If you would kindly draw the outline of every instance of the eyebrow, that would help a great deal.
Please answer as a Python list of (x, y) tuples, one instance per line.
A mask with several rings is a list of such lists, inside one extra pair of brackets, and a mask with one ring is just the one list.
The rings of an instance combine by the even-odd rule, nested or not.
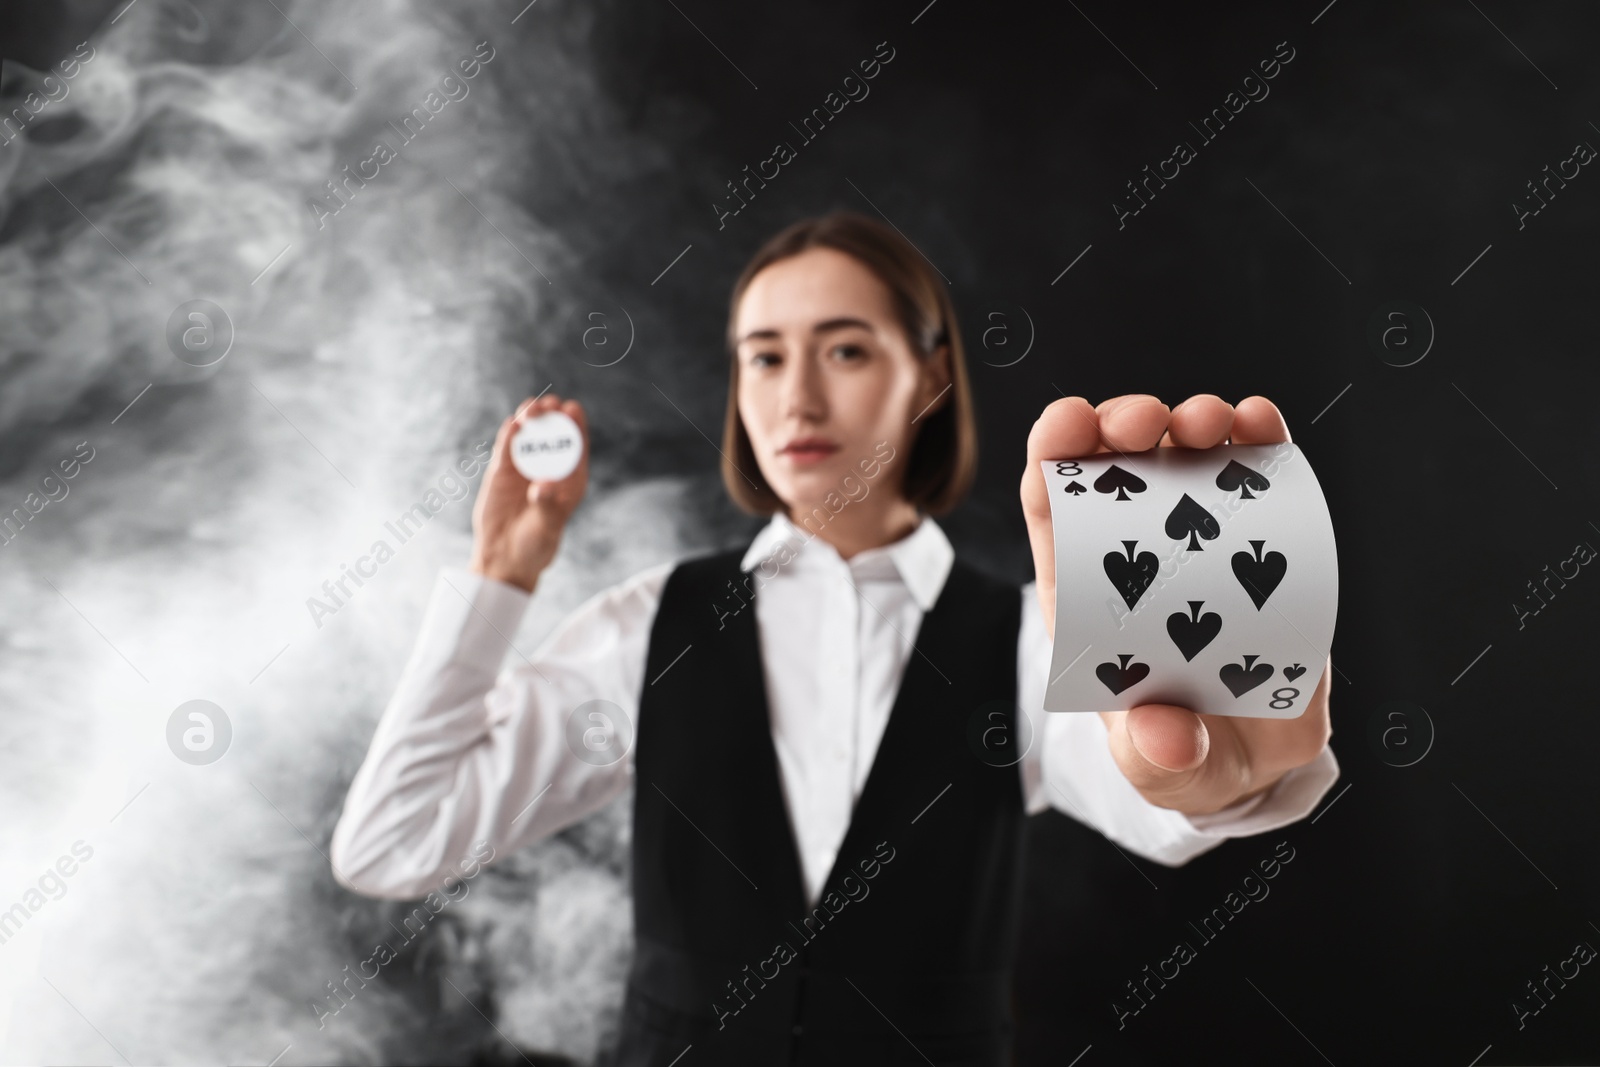
[[(821, 333), (851, 327), (859, 327), (873, 333), (871, 324), (861, 319), (850, 317), (840, 317), (819, 322), (812, 327), (812, 333)], [(748, 332), (738, 343), (756, 339), (772, 339), (781, 336), (778, 330), (770, 328)]]

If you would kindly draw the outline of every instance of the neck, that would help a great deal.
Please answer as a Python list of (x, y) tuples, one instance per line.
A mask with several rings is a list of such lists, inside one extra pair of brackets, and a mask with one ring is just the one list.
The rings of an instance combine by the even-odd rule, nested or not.
[(787, 515), (795, 525), (829, 543), (843, 559), (849, 559), (859, 552), (893, 543), (910, 534), (919, 524), (921, 517), (915, 506), (903, 498), (876, 494), (848, 504), (845, 508), (818, 528), (814, 520), (808, 525), (802, 520), (810, 516), (805, 506), (790, 506)]

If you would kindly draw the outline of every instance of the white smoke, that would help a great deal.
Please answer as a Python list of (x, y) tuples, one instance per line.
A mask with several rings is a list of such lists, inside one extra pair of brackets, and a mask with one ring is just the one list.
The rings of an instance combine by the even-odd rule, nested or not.
[[(0, 838), (0, 914), (20, 901), (31, 917), (0, 946), (0, 1059), (10, 1062), (363, 1062), (520, 1058), (507, 1046), (592, 1061), (613, 1028), (630, 944), (626, 886), (627, 800), (565, 835), (500, 861), (322, 1029), (308, 1003), (370, 951), (401, 907), (354, 897), (335, 886), (322, 852), (357, 764), (410, 645), (436, 568), (466, 559), (471, 496), (451, 503), (319, 630), (304, 603), (481, 440), (520, 397), (569, 381), (601, 428), (663, 419), (649, 385), (621, 386), (630, 365), (585, 373), (573, 323), (603, 290), (571, 236), (522, 207), (540, 166), (571, 166), (582, 144), (606, 153), (613, 177), (654, 157), (622, 129), (593, 82), (586, 50), (593, 10), (547, 0), (528, 12), (485, 3), (440, 9), (421, 0), (249, 5), (142, 0), (94, 35), (92, 57), (0, 159), (0, 516), (31, 515), (0, 547), (0, 722), (6, 831)], [(688, 482), (626, 479), (629, 430), (612, 430), (613, 456), (595, 452), (591, 488), (517, 643), (525, 653), (568, 610), (596, 590), (686, 549), (677, 521)], [(175, 707), (194, 698), (215, 702), (231, 721), (232, 747), (218, 763), (190, 767), (169, 751), (165, 730)], [(201, 368), (176, 359), (167, 332), (173, 309), (198, 299), (222, 308), (236, 333), (225, 359)], [(392, 128), (483, 42), (494, 56), (408, 143)], [(396, 154), (331, 214), (307, 206), (382, 141)], [(69, 874), (48, 875), (78, 841), (92, 853)], [(94, 454), (67, 480), (59, 467), (83, 441)], [(48, 72), (21, 72), (19, 93)]]

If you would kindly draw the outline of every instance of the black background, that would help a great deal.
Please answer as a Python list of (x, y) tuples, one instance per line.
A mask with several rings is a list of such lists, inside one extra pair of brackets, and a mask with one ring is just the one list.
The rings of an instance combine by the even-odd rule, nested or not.
[[(528, 210), (571, 233), (606, 285), (693, 350), (716, 351), (732, 276), (761, 239), (794, 217), (840, 206), (883, 215), (911, 237), (948, 278), (964, 327), (983, 437), (982, 477), (969, 502), (942, 522), (964, 557), (1023, 582), (1032, 570), (1016, 495), (1027, 428), (1050, 399), (1150, 391), (1172, 404), (1195, 392), (1272, 397), (1317, 470), (1334, 516), (1341, 554), (1333, 745), (1344, 773), (1317, 821), (1227, 843), (1178, 870), (1122, 856), (1107, 840), (1054, 812), (1032, 821), (1026, 935), (1017, 981), (1021, 1062), (1162, 1063), (1579, 1063), (1600, 1061), (1600, 974), (1589, 966), (1520, 1030), (1510, 1002), (1582, 940), (1600, 946), (1592, 666), (1600, 581), (1588, 566), (1520, 629), (1512, 604), (1581, 542), (1600, 546), (1595, 478), (1593, 262), (1600, 180), (1587, 167), (1521, 230), (1511, 205), (1580, 141), (1599, 145), (1594, 6), (1572, 3), (1115, 5), (731, 4), (680, 1), (601, 9), (593, 24), (602, 88), (668, 151), (671, 181), (620, 181), (583, 156), (542, 163)], [(862, 102), (852, 104), (741, 213), (716, 227), (724, 182), (756, 162), (883, 40), (896, 50)], [(1153, 965), (1283, 840), (1296, 851), (1270, 888), (1121, 1030), (1112, 1004), (1147, 963)], [(44, 68), (110, 9), (80, 5), (69, 18), (34, 10), (4, 43), (5, 56)], [(1212, 144), (1190, 129), (1285, 41), (1296, 55)], [(632, 472), (709, 466), (671, 412), (632, 444)], [(1112, 205), (1181, 140), (1199, 156), (1120, 229)], [(1411, 349), (1383, 352), (1367, 339), (1372, 316), (1399, 299), (1425, 307), (1436, 336), (1422, 361), (1428, 327), (1409, 320)], [(1405, 734), (1414, 766), (1372, 739), (1379, 706), (1398, 699), (1426, 709), (1434, 737), (1413, 713)], [(686, 410), (700, 426), (718, 424), (726, 388), (713, 362)], [(706, 499), (732, 544), (755, 527), (712, 493)], [(584, 396), (583, 367), (556, 376), (557, 391)], [(654, 274), (689, 242), (692, 256), (652, 287)]]

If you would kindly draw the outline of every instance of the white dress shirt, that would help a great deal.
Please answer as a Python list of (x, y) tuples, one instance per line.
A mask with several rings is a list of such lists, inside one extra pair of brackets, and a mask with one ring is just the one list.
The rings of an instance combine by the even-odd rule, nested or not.
[[(675, 563), (652, 566), (591, 598), (565, 619), (531, 654), (501, 665), (530, 597), (516, 587), (451, 568), (437, 579), (415, 648), (351, 786), (330, 847), (339, 883), (368, 896), (415, 899), (435, 889), (484, 840), (499, 858), (581, 820), (625, 792), (633, 781), (633, 748), (605, 766), (579, 759), (568, 743), (569, 715), (588, 700), (608, 700), (636, 723), (652, 623), (665, 582)], [(842, 559), (832, 545), (777, 514), (752, 542), (741, 565), (754, 569), (756, 618), (774, 743), (809, 903), (817, 900), (867, 778), (923, 617), (939, 597), (955, 556), (948, 540), (929, 516), (902, 540)], [(1116, 767), (1099, 715), (1043, 712), (1042, 701), (1052, 654), (1033, 582), (1024, 587), (1017, 660), (1019, 705), (1035, 728), (1032, 744), (1018, 764), (1027, 812), (1056, 807), (1124, 849), (1174, 867), (1232, 837), (1267, 832), (1308, 815), (1339, 776), (1330, 747), (1260, 795), (1209, 815), (1190, 816), (1146, 802)], [(781, 568), (771, 556), (786, 541), (794, 555)]]

